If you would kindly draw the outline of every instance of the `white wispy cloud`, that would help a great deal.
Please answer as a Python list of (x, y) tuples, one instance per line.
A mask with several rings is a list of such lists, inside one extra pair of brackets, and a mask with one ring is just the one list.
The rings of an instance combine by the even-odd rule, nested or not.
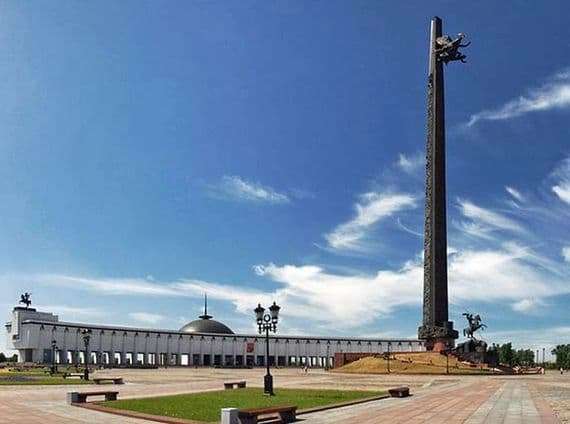
[(106, 316), (106, 311), (96, 308), (86, 306), (84, 307), (73, 306), (56, 304), (37, 304), (33, 306), (40, 310), (46, 310), (61, 316), (64, 320), (76, 319), (80, 320), (89, 319), (99, 319)]
[[(334, 322), (338, 326), (348, 328), (372, 321), (379, 316), (387, 314), (398, 306), (420, 304), (423, 267), (407, 264), (399, 270), (391, 271), (381, 271), (373, 275), (359, 274), (339, 274), (328, 271), (318, 266), (307, 265), (303, 266), (267, 264), (269, 265), (255, 267), (257, 273), (281, 285), (276, 294), (287, 313), (303, 319), (316, 319), (326, 322)], [(349, 317), (361, 316), (360, 324)]]
[(425, 235), (424, 234), (418, 231), (415, 231), (402, 223), (400, 218), (397, 218), (396, 222), (399, 228), (408, 233), (418, 237), (422, 237)]
[(425, 157), (423, 153), (417, 153), (413, 155), (406, 155), (401, 153), (398, 158), (397, 165), (401, 170), (409, 174), (412, 174), (423, 168), (425, 165)]
[(127, 315), (132, 319), (145, 324), (155, 325), (166, 318), (162, 315), (153, 313), (145, 312), (132, 312)]
[(516, 245), (512, 243), (507, 243), (498, 249), (476, 250), (463, 250), (455, 254), (451, 258), (449, 266), (450, 292), (451, 302), (457, 302), (479, 300), (485, 302), (495, 302), (501, 300), (508, 300), (519, 301), (530, 298), (543, 298), (570, 291), (563, 277), (537, 266), (540, 260), (528, 247)]
[[(275, 300), (282, 306), (286, 316), (292, 319), (309, 320), (332, 329), (357, 327), (388, 315), (396, 309), (411, 305), (420, 306), (422, 299), (423, 269), (421, 255), (414, 255), (413, 259), (394, 269), (381, 269), (374, 273), (350, 272), (334, 272), (320, 266), (287, 264), (277, 265), (272, 263), (254, 266), (254, 273), (272, 282), (273, 286), (269, 289), (253, 289), (234, 284), (223, 284), (191, 279), (172, 281), (150, 281), (143, 279), (128, 279), (128, 286), (124, 286), (124, 279), (98, 279), (72, 276), (36, 275), (32, 280), (28, 275), (21, 278), (29, 283), (48, 285), (58, 285), (57, 281), (63, 279), (76, 283), (65, 286), (70, 290), (87, 290), (99, 295), (130, 296), (135, 295), (151, 297), (160, 296), (201, 298), (205, 290), (210, 298), (231, 303), (240, 314), (249, 316), (257, 303), (268, 304)], [(463, 306), (475, 302), (498, 303), (509, 302), (514, 311), (523, 313), (529, 311), (550, 297), (570, 292), (567, 282), (569, 274), (559, 275), (540, 266), (540, 259), (529, 247), (512, 243), (504, 243), (500, 248), (482, 250), (454, 248), (449, 256), (449, 279), (450, 303)], [(162, 320), (164, 316), (148, 311), (130, 313), (129, 318), (152, 325)], [(123, 287), (118, 290), (108, 290), (115, 282)], [(361, 320), (354, 320), (353, 316), (360, 316)]]
[(505, 186), (505, 190), (516, 200), (519, 202), (523, 202), (525, 201), (525, 197), (523, 196), (521, 192), (514, 188), (509, 186)]
[(520, 96), (507, 102), (503, 105), (495, 109), (485, 110), (471, 116), (467, 124), (470, 127), (481, 121), (487, 120), (491, 121), (498, 120), (504, 120), (521, 116), (530, 113), (555, 109), (570, 108), (570, 72), (565, 71), (558, 74), (539, 87), (531, 90), (525, 95)]
[(374, 229), (375, 225), (384, 219), (391, 216), (400, 211), (417, 207), (417, 198), (407, 193), (387, 193), (369, 192), (360, 196), (358, 201), (354, 206), (356, 216), (347, 222), (341, 224), (332, 231), (324, 236), (331, 248), (342, 250), (365, 250), (365, 242), (370, 231)]
[[(363, 317), (364, 323), (389, 314), (399, 307), (421, 304), (422, 295), (423, 269), (421, 260), (414, 259), (398, 269), (383, 269), (374, 274), (337, 274), (315, 266), (276, 265), (272, 264), (257, 267), (257, 273), (281, 285), (274, 293), (286, 307), (287, 312), (306, 319), (330, 320), (337, 325), (356, 326), (351, 317), (358, 316)], [(564, 278), (536, 267), (536, 259), (529, 248), (507, 244), (501, 248), (489, 250), (459, 250), (449, 256), (449, 275), (450, 301), (454, 304), (463, 305), (475, 302), (495, 303), (507, 301), (516, 304), (514, 311), (529, 310), (544, 298), (570, 292)], [(533, 305), (529, 304), (528, 299), (535, 299)]]
[(544, 306), (544, 302), (539, 299), (533, 298), (527, 298), (516, 302), (511, 305), (512, 309), (517, 312), (526, 313), (536, 312), (538, 308)]
[(208, 185), (208, 191), (213, 197), (225, 199), (252, 202), (274, 204), (282, 204), (289, 203), (291, 200), (287, 194), (279, 192), (271, 187), (263, 185), (258, 182), (249, 181), (239, 176), (223, 176), (218, 184)]
[(79, 276), (56, 274), (39, 274), (26, 277), (32, 282), (44, 285), (56, 286), (69, 289), (77, 289), (92, 290), (105, 295), (142, 295), (165, 296), (176, 296), (178, 293), (176, 287), (166, 284), (158, 284), (153, 280), (148, 280), (140, 278), (92, 278)]
[(466, 232), (484, 238), (488, 237), (490, 231), (497, 230), (503, 230), (520, 233), (525, 233), (524, 229), (519, 223), (497, 212), (479, 206), (467, 200), (458, 199), (458, 204), (461, 214), (472, 221), (463, 224), (462, 229)]
[(198, 297), (202, 297), (204, 293), (207, 293), (209, 298), (230, 302), (235, 306), (236, 310), (243, 313), (251, 313), (251, 308), (256, 306), (258, 302), (269, 303), (273, 301), (269, 293), (256, 290), (238, 285), (230, 284), (222, 284), (193, 279), (185, 279), (170, 285), (186, 296)]
[[(38, 284), (64, 288), (68, 291), (84, 290), (98, 295), (115, 296), (176, 297), (201, 298), (206, 291), (210, 298), (231, 304), (240, 318), (247, 320), (257, 303), (268, 304), (275, 300), (282, 306), (287, 328), (296, 329), (299, 322), (310, 322), (312, 329), (325, 328), (324, 333), (351, 331), (393, 313), (398, 309), (411, 306), (419, 308), (422, 300), (423, 267), (421, 254), (410, 252), (409, 261), (398, 267), (381, 268), (373, 272), (363, 272), (355, 268), (340, 269), (323, 265), (300, 265), (289, 263), (278, 265), (270, 263), (255, 266), (252, 271), (264, 280), (264, 285), (253, 288), (232, 282), (222, 283), (190, 279), (163, 281), (152, 278), (95, 278), (73, 275), (42, 274), (22, 277), (26, 284)], [(542, 256), (544, 252), (536, 253), (529, 242), (512, 241), (510, 237), (524, 240), (528, 233), (518, 221), (495, 210), (484, 208), (466, 200), (459, 200), (459, 210), (465, 219), (465, 224), (481, 237), (495, 236), (492, 242), (481, 248), (479, 239), (474, 247), (455, 239), (453, 249), (449, 248), (449, 291), (451, 304), (460, 307), (480, 302), (499, 306), (521, 314), (543, 311), (550, 298), (570, 294), (570, 269), (561, 257), (570, 263), (570, 246), (558, 246), (555, 251), (556, 261)], [(404, 210), (416, 207), (417, 198), (404, 193), (383, 193), (371, 192), (359, 197), (353, 219), (338, 226), (326, 237), (332, 248), (359, 248), (379, 222)], [(150, 312), (133, 312), (131, 318), (153, 325), (163, 317)], [(565, 175), (561, 166), (554, 174), (558, 185)], [(14, 281), (13, 276), (0, 277), (0, 284), (5, 280)], [(533, 198), (529, 195), (525, 203), (531, 208)], [(358, 322), (353, 316), (363, 317)]]
[(561, 252), (563, 257), (565, 261), (570, 263), (570, 246), (566, 246), (564, 247), (563, 247)]
[(562, 201), (570, 205), (570, 158), (566, 158), (555, 170), (553, 173), (553, 177), (558, 181), (552, 186), (552, 190), (558, 197)]

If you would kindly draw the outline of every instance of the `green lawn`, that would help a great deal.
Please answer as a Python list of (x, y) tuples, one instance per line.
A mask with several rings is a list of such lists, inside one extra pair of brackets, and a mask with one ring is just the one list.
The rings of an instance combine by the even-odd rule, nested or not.
[(51, 376), (41, 370), (15, 371), (10, 371), (2, 370), (0, 373), (0, 385), (66, 385), (89, 384), (92, 382), (86, 381), (77, 378), (65, 379), (59, 374)]
[(261, 388), (249, 388), (245, 389), (224, 390), (220, 391), (137, 399), (133, 399), (103, 402), (104, 406), (135, 411), (144, 413), (209, 422), (220, 421), (220, 409), (225, 407), (252, 408), (279, 405), (295, 405), (300, 409), (332, 404), (381, 395), (386, 392), (373, 391), (308, 390), (304, 389), (276, 389), (276, 395), (272, 397), (264, 396)]

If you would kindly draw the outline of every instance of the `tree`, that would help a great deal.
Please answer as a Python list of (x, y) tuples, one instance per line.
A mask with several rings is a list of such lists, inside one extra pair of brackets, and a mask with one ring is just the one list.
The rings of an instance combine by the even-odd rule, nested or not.
[(515, 352), (514, 352), (512, 347), (512, 343), (509, 342), (502, 345), (498, 347), (499, 357), (499, 363), (511, 366), (513, 366), (515, 361)]
[(7, 359), (4, 353), (2, 352), (0, 352), (0, 363), (6, 362), (7, 360)]
[(514, 356), (513, 361), (514, 365), (527, 366), (533, 366), (535, 363), (535, 357), (534, 359), (535, 354), (533, 350), (527, 349), (520, 349), (514, 352)]
[(556, 362), (557, 368), (562, 368), (566, 369), (570, 368), (570, 344), (565, 344), (563, 345), (559, 345), (554, 349), (550, 352), (556, 356)]

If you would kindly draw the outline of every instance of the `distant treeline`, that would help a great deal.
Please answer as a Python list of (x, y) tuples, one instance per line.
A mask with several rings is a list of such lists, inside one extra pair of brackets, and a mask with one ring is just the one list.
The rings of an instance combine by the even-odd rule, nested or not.
[(14, 354), (8, 358), (4, 353), (0, 352), (0, 363), (11, 362), (17, 362), (18, 358), (17, 354)]
[(556, 368), (570, 369), (570, 344), (557, 345), (556, 348), (551, 351), (552, 354), (556, 356)]
[(535, 356), (535, 352), (530, 349), (524, 349), (514, 350), (511, 342), (500, 345), (493, 344), (489, 349), (491, 351), (496, 351), (497, 353), (499, 363), (504, 365), (513, 366), (536, 366)]

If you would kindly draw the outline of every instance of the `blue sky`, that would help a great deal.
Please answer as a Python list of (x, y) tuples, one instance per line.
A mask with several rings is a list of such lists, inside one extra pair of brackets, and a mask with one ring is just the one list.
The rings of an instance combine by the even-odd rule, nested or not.
[(62, 2), (4, 2), (2, 6), (0, 80), (0, 272), (5, 318), (22, 291), (31, 291), (38, 308), (52, 310), (66, 320), (177, 328), (200, 313), (202, 292), (208, 291), (213, 315), (238, 331), (253, 332), (253, 307), (276, 299), (283, 307), (281, 333), (414, 337), (421, 320), (423, 177), (428, 29), (431, 16), (442, 16), (446, 33), (466, 32), (471, 40), (467, 65), (450, 64), (446, 69), (451, 317), (461, 329), (464, 310), (481, 313), (490, 328), (485, 336), (490, 342), (512, 340), (520, 346), (536, 348), (569, 341), (570, 259), (570, 156), (568, 128), (570, 101), (568, 2), (531, 3), (385, 2), (362, 1), (290, 2)]

